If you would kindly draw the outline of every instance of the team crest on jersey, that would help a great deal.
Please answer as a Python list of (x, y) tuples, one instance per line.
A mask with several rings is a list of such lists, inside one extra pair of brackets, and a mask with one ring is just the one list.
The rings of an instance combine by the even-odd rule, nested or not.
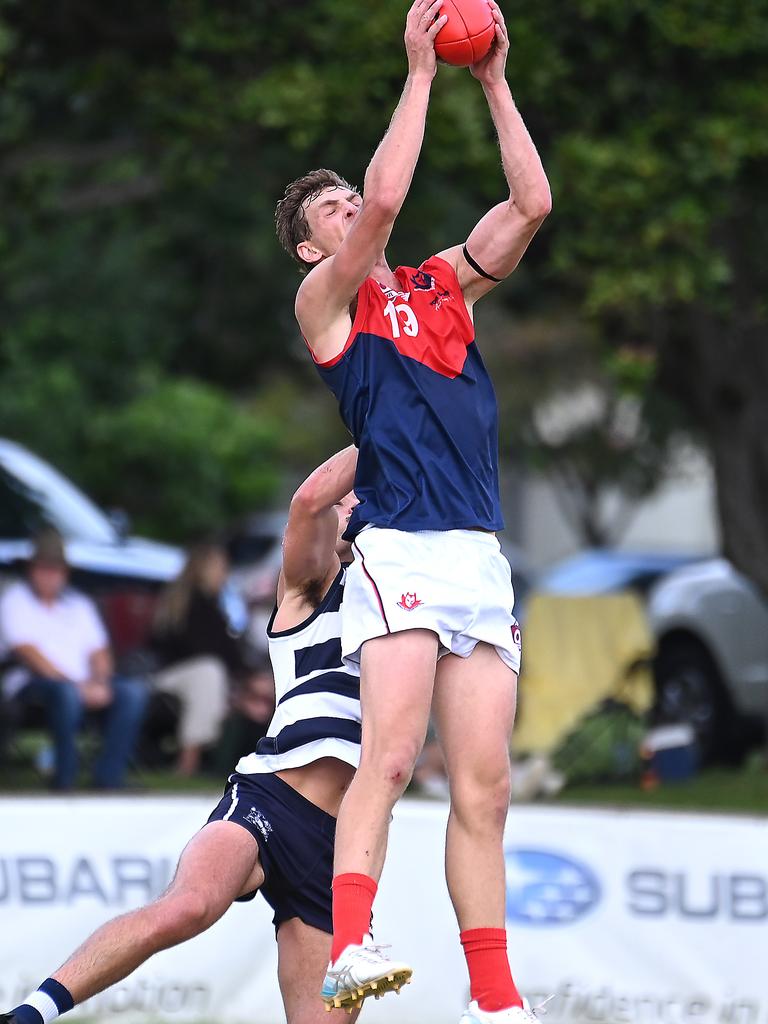
[(435, 298), (429, 304), (437, 310), (440, 310), (444, 302), (452, 301), (452, 296), (449, 290), (440, 288), (437, 291)]
[(416, 291), (432, 291), (435, 287), (435, 280), (433, 276), (422, 270), (419, 270), (411, 276), (411, 281)]
[(410, 611), (423, 604), (423, 602), (417, 598), (416, 592), (412, 593), (405, 593), (401, 595), (401, 600), (397, 602), (398, 606), (405, 610)]

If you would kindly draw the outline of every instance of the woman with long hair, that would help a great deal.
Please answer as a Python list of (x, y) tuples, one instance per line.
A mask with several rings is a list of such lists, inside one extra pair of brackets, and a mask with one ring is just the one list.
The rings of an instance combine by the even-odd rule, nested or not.
[(244, 669), (240, 643), (231, 629), (221, 605), (221, 595), (226, 582), (229, 567), (226, 552), (218, 543), (206, 542), (191, 547), (180, 575), (164, 589), (157, 603), (152, 636), (152, 648), (161, 666), (153, 678), (159, 691), (175, 695), (182, 705), (178, 731), (179, 751), (176, 768), (179, 774), (190, 777), (199, 769), (203, 749), (219, 738), (229, 702), (230, 678)]

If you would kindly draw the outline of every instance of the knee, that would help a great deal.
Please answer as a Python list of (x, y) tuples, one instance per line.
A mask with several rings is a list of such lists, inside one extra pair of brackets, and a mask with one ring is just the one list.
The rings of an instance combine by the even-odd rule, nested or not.
[(190, 674), (193, 678), (193, 684), (203, 690), (211, 690), (226, 689), (228, 685), (228, 679), (226, 667), (218, 658), (211, 656), (196, 658), (189, 666)]
[(229, 689), (228, 678), (225, 666), (218, 659), (211, 657), (202, 657), (190, 662), (186, 671), (183, 685), (178, 692), (181, 700), (191, 706), (198, 704), (204, 705), (206, 709), (215, 708), (220, 704), (225, 707)]
[(206, 700), (214, 713), (219, 710), (226, 712), (229, 689), (228, 675), (225, 666), (216, 658), (207, 658), (202, 661), (200, 668), (200, 687)]
[(379, 750), (372, 752), (370, 756), (366, 758), (364, 753), (361, 765), (363, 772), (374, 776), (377, 782), (396, 799), (404, 792), (412, 777), (419, 751), (416, 745), (399, 743), (393, 745), (385, 746)]
[(507, 765), (506, 770), (502, 773), (486, 787), (484, 804), (486, 817), (494, 831), (503, 832), (507, 817), (511, 798), (511, 783), (509, 766)]
[(509, 807), (511, 795), (511, 784), (509, 763), (506, 759), (490, 771), (487, 765), (483, 771), (469, 772), (451, 781), (451, 797), (452, 809), (456, 816), (472, 829), (489, 830), (495, 833), (503, 831)]
[(190, 939), (208, 929), (221, 915), (203, 892), (187, 892), (182, 894), (162, 898), (154, 905), (155, 911), (152, 923), (152, 932), (159, 949)]

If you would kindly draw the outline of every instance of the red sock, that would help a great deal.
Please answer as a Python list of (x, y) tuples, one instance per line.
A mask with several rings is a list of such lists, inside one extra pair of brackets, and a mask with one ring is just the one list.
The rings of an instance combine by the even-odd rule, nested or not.
[(507, 955), (507, 935), (505, 929), (489, 928), (479, 928), (461, 932), (460, 937), (469, 969), (471, 999), (477, 1002), (482, 1010), (493, 1012), (515, 1006), (522, 1006), (522, 1000), (513, 982)]
[(371, 877), (361, 874), (348, 873), (335, 876), (332, 883), (333, 895), (332, 913), (333, 923), (333, 938), (330, 962), (335, 963), (342, 951), (349, 945), (362, 943), (363, 936), (370, 931), (372, 904), (377, 891), (377, 884)]

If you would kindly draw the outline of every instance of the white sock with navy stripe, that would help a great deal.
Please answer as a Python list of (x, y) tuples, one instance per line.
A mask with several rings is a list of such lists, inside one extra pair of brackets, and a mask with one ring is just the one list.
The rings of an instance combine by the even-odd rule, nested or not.
[(48, 978), (21, 1004), (11, 1011), (15, 1017), (18, 1024), (49, 1024), (62, 1014), (73, 1008), (74, 1004), (73, 998), (66, 988), (54, 979)]

